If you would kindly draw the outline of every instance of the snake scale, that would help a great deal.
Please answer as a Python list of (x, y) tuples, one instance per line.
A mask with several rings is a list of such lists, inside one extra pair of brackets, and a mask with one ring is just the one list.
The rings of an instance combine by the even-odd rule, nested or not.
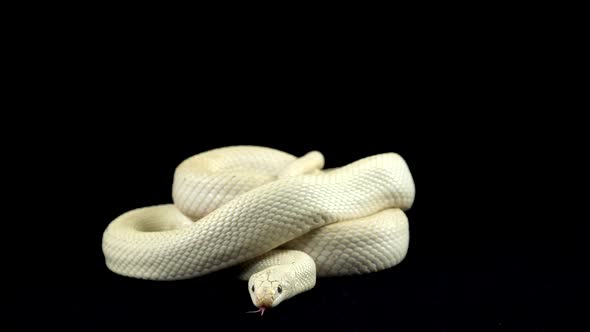
[(415, 194), (414, 182), (405, 160), (395, 152), (371, 156), (342, 167), (323, 170), (324, 156), (315, 150), (299, 158), (275, 149), (253, 146), (230, 146), (200, 153), (185, 160), (175, 170), (172, 193), (174, 203), (141, 208), (124, 213), (109, 224), (104, 233), (102, 247), (107, 267), (115, 273), (136, 278), (155, 280), (174, 280), (192, 278), (233, 266), (240, 266), (239, 277), (248, 281), (248, 288), (252, 301), (261, 312), (313, 287), (317, 276), (335, 276), (367, 273), (386, 269), (399, 263), (406, 256), (409, 240), (408, 220), (403, 211), (412, 207)]

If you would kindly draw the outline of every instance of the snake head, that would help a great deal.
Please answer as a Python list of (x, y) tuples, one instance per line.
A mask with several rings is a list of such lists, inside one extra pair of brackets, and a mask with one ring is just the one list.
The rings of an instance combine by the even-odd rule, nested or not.
[(248, 286), (252, 301), (255, 306), (259, 308), (271, 308), (276, 306), (283, 301), (291, 297), (290, 290), (290, 286), (293, 276), (288, 270), (281, 266), (273, 266), (252, 275), (249, 280)]

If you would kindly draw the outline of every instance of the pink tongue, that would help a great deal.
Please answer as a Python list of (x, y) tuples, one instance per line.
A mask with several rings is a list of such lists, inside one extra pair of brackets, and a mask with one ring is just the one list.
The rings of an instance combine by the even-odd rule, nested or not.
[(260, 307), (258, 310), (254, 311), (249, 311), (246, 313), (256, 313), (260, 312), (262, 317), (262, 314), (263, 316), (265, 309), (266, 311), (266, 307)]

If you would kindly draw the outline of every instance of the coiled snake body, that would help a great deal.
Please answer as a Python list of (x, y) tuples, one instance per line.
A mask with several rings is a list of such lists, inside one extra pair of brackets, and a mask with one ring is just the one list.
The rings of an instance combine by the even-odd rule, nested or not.
[(406, 255), (409, 238), (407, 218), (402, 210), (410, 208), (415, 196), (414, 182), (405, 161), (398, 154), (388, 153), (368, 157), (336, 169), (321, 170), (325, 161), (319, 152), (312, 152), (300, 158), (269, 148), (250, 146), (234, 146), (207, 151), (183, 161), (175, 170), (173, 188), (173, 204), (140, 208), (123, 214), (110, 223), (104, 233), (102, 246), (108, 268), (118, 274), (142, 279), (169, 280), (192, 278), (232, 266), (242, 264), (241, 278), (248, 280), (248, 287), (253, 303), (263, 311), (314, 286), (316, 276), (350, 275), (378, 271), (399, 263)]

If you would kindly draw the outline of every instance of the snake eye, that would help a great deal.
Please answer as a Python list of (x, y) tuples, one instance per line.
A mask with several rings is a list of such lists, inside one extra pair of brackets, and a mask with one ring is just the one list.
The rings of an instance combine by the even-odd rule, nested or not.
[(251, 288), (252, 292), (254, 292), (255, 288), (255, 287), (253, 284)]
[(278, 285), (277, 290), (279, 294), (282, 293), (282, 288), (283, 287), (279, 286)]

